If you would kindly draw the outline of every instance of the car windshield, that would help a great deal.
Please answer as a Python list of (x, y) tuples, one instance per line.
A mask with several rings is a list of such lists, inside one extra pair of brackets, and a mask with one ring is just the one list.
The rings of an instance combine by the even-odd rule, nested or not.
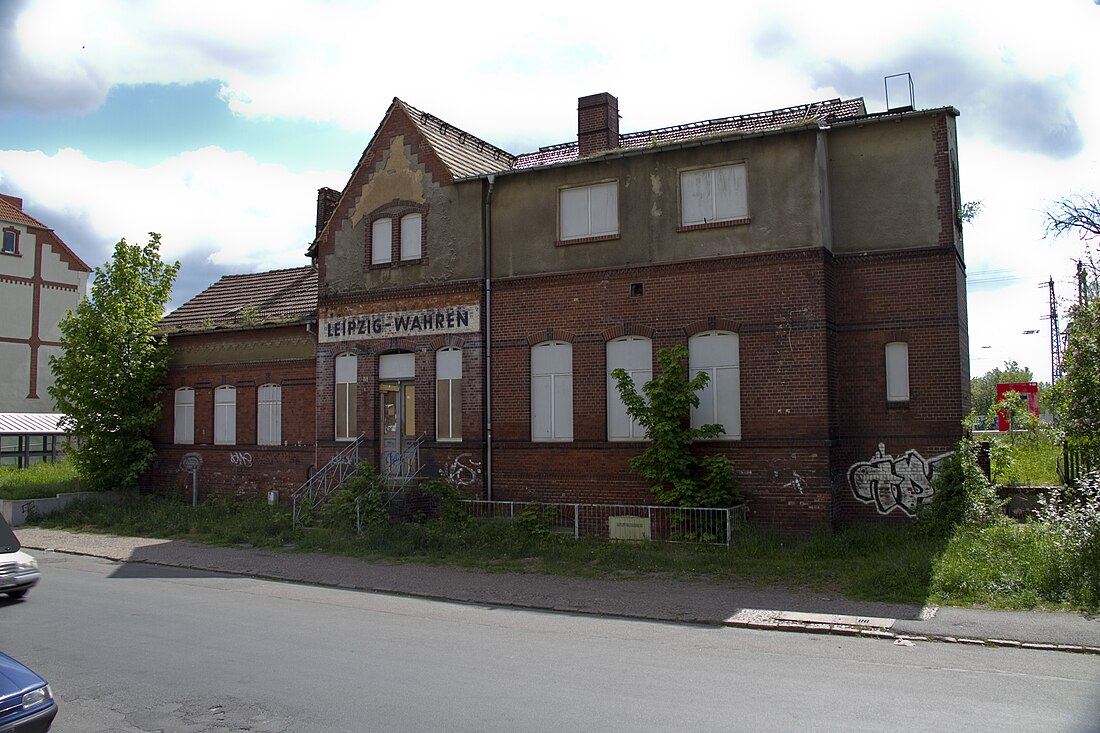
[(3, 515), (0, 515), (0, 553), (8, 553), (20, 550), (20, 544), (13, 531), (6, 520)]

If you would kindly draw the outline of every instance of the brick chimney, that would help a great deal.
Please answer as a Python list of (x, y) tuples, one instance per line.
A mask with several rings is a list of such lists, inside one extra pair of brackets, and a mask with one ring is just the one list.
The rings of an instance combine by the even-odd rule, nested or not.
[(21, 198), (9, 195), (4, 194), (0, 194), (0, 199), (2, 199), (17, 209), (22, 210), (22, 204), (23, 202)]
[(316, 232), (315, 236), (319, 236), (321, 232), (339, 201), (340, 193), (330, 188), (324, 187), (318, 189), (317, 199), (316, 222)]
[(578, 133), (579, 155), (583, 157), (596, 153), (619, 147), (619, 138), (617, 98), (607, 93), (601, 93), (578, 98)]

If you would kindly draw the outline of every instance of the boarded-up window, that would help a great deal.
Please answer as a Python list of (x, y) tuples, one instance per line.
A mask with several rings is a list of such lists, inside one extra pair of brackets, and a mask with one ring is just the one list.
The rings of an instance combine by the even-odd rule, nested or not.
[(681, 172), (681, 204), (682, 224), (686, 226), (747, 218), (746, 172), (743, 164)]
[(642, 387), (652, 379), (652, 343), (648, 338), (629, 336), (616, 339), (607, 343), (606, 351), (607, 375), (607, 402), (608, 440), (643, 440), (646, 436), (643, 428), (628, 414), (612, 373), (616, 369), (622, 368), (629, 374), (638, 393), (643, 394)]
[(413, 260), (420, 259), (422, 255), (422, 216), (418, 212), (402, 217), (400, 222), (401, 260)]
[(194, 437), (195, 393), (193, 389), (185, 387), (175, 390), (174, 419), (174, 443), (179, 444), (194, 444)]
[(531, 352), (531, 429), (533, 441), (571, 441), (573, 436), (572, 393), (572, 346), (566, 342), (553, 341), (536, 345)]
[(372, 264), (383, 264), (391, 262), (392, 258), (392, 218), (382, 218), (374, 221), (372, 225), (371, 246), (372, 256), (371, 260)]
[(462, 403), (461, 399), (462, 381), (462, 350), (455, 347), (447, 347), (436, 352), (436, 383), (437, 441), (458, 441), (462, 439)]
[(906, 401), (910, 400), (909, 385), (909, 374), (908, 345), (904, 342), (892, 342), (885, 345), (887, 401)]
[(336, 419), (335, 436), (337, 440), (352, 440), (358, 436), (357, 423), (357, 358), (355, 354), (343, 354), (336, 357), (335, 362), (335, 411)]
[(236, 389), (231, 386), (220, 386), (215, 391), (214, 434), (214, 443), (220, 445), (232, 445), (236, 443)]
[(560, 193), (560, 239), (567, 240), (595, 236), (614, 235), (618, 233), (618, 222), (617, 181), (595, 185), (563, 189)]
[(739, 359), (739, 340), (737, 334), (720, 331), (710, 331), (689, 338), (689, 374), (693, 377), (700, 372), (706, 373), (709, 378), (707, 385), (697, 393), (700, 401), (699, 406), (691, 411), (691, 426), (697, 428), (707, 424), (719, 424), (723, 426), (723, 432), (719, 439), (741, 439)]

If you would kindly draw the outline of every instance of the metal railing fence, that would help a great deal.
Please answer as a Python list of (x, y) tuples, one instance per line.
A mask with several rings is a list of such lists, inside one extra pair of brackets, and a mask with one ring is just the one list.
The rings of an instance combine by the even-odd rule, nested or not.
[(323, 467), (315, 473), (300, 487), (292, 493), (292, 520), (295, 527), (310, 512), (318, 506), (342, 485), (347, 480), (358, 473), (358, 466), (361, 461), (360, 449), (365, 441), (365, 436), (360, 435), (357, 439), (340, 451)]
[(631, 505), (497, 501), (468, 499), (462, 501), (476, 519), (529, 523), (533, 527), (569, 535), (575, 539), (594, 538), (645, 541), (649, 540), (730, 546), (734, 530), (745, 520), (745, 505), (723, 508), (683, 507)]

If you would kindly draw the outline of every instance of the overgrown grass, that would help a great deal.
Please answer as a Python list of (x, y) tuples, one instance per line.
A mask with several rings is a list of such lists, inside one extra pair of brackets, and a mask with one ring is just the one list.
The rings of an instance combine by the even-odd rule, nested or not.
[(18, 500), (53, 497), (60, 493), (64, 493), (81, 491), (80, 482), (74, 466), (67, 460), (54, 463), (43, 462), (21, 469), (10, 466), (0, 466), (0, 499)]
[(356, 556), (379, 561), (451, 564), (497, 572), (536, 572), (590, 577), (631, 578), (650, 576), (797, 587), (838, 592), (856, 598), (919, 604), (927, 599), (933, 562), (943, 543), (907, 526), (857, 525), (837, 534), (823, 533), (797, 541), (747, 527), (738, 529), (731, 547), (582, 540), (540, 530), (537, 525), (435, 519), (418, 523), (372, 525), (361, 535), (323, 527), (293, 528), (289, 511), (258, 501), (241, 502), (214, 497), (195, 508), (180, 500), (137, 495), (115, 503), (77, 501), (63, 512), (34, 519), (37, 526), (194, 541), (222, 545), (240, 545)]
[(1061, 447), (1052, 440), (1047, 440), (1024, 443), (1016, 447), (1009, 475), (1004, 482), (1006, 485), (1027, 487), (1040, 486), (1060, 486), (1062, 482), (1057, 470), (1058, 463), (1061, 453)]

